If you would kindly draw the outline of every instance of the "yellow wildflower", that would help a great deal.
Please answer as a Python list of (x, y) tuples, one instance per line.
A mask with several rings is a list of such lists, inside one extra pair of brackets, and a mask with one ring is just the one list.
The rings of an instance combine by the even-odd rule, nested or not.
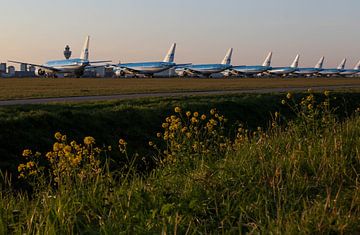
[(149, 143), (149, 146), (153, 146), (154, 145), (152, 141), (149, 141), (148, 145)]
[(160, 138), (161, 137), (161, 133), (157, 133), (157, 137)]
[(88, 136), (84, 138), (84, 144), (89, 145), (95, 144), (95, 139), (93, 137), (89, 136)]
[(208, 122), (210, 122), (210, 124), (215, 126), (216, 124), (217, 126), (217, 121), (213, 119), (212, 119)]
[(164, 129), (168, 127), (170, 125), (167, 123), (163, 123), (162, 126)]
[(181, 108), (179, 107), (175, 107), (175, 113), (180, 113), (181, 112)]
[(201, 117), (202, 120), (205, 120), (206, 119), (206, 115), (204, 113)]
[(280, 102), (284, 105), (287, 103), (285, 102), (287, 101), (283, 100)]
[(65, 153), (70, 153), (72, 151), (72, 147), (68, 145), (66, 145), (63, 150), (64, 150)]
[(192, 123), (197, 123), (198, 121), (196, 117), (192, 117), (191, 120)]
[(307, 106), (309, 110), (312, 110), (313, 107), (312, 104), (310, 104)]
[(60, 132), (56, 132), (54, 136), (56, 140), (57, 139), (59, 141), (61, 141), (62, 135)]
[(214, 115), (216, 111), (215, 109), (211, 109), (210, 112), (211, 115)]
[(193, 115), (194, 117), (198, 117), (199, 115), (199, 113), (198, 112), (194, 112)]
[(64, 142), (67, 140), (67, 136), (65, 135), (64, 134), (61, 138), (61, 141)]
[(26, 168), (26, 165), (24, 164), (19, 164), (18, 168), (18, 172), (20, 172)]
[(187, 117), (190, 117), (191, 116), (191, 112), (189, 111), (187, 111), (186, 114)]
[(28, 149), (25, 149), (22, 154), (23, 157), (30, 157), (32, 155), (32, 151)]
[(60, 151), (60, 149), (59, 142), (58, 144), (57, 142), (53, 144), (53, 151), (56, 152)]
[(127, 144), (124, 139), (120, 139), (119, 142), (120, 145), (126, 145)]
[(29, 169), (35, 166), (35, 163), (33, 161), (29, 161), (28, 163), (27, 161), (26, 168), (28, 168)]
[(287, 97), (286, 95), (287, 99), (291, 99), (292, 98), (292, 94), (291, 93), (287, 93)]
[(324, 94), (327, 98), (330, 94), (330, 91), (326, 91), (328, 90), (324, 91)]

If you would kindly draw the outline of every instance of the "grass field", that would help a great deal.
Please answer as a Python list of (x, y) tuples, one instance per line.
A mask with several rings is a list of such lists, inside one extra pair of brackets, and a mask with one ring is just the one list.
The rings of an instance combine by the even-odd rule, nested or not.
[[(147, 126), (157, 127), (153, 134), (146, 134), (147, 138), (142, 145), (147, 147), (147, 153), (133, 154), (128, 153), (130, 139), (123, 135), (114, 134), (115, 144), (110, 148), (98, 139), (84, 135), (73, 142), (73, 134), (63, 137), (61, 133), (51, 134), (55, 139), (46, 145), (43, 155), (36, 154), (37, 148), (23, 152), (18, 170), (23, 180), (33, 187), (33, 191), (23, 192), (15, 191), (7, 175), (0, 175), (0, 234), (358, 234), (360, 230), (360, 151), (360, 121), (359, 94), (330, 94), (326, 92), (316, 94), (258, 95), (211, 97), (170, 100), (166, 99), (113, 102), (92, 104), (50, 105), (3, 108), (0, 117), (5, 129), (12, 125), (22, 131), (28, 131), (28, 141), (36, 139), (41, 143), (37, 130), (49, 125), (57, 125), (62, 134), (68, 134), (72, 128), (81, 129), (88, 134), (113, 131), (117, 128), (116, 133), (134, 132), (136, 127), (142, 135)], [(248, 129), (246, 121), (237, 122), (232, 119), (238, 115), (254, 121), (255, 129)], [(155, 167), (144, 173), (138, 171), (138, 164), (144, 164), (155, 161)], [(119, 160), (108, 159), (115, 152), (123, 157)], [(112, 164), (118, 164), (116, 170), (108, 171)], [(213, 105), (220, 105), (218, 110), (206, 108)], [(124, 122), (111, 122), (122, 118)], [(78, 122), (71, 127), (73, 119)], [(289, 111), (294, 118), (289, 118)], [(267, 122), (267, 127), (260, 127)], [(260, 117), (261, 123), (255, 120)]]
[(296, 78), (282, 79), (270, 79), (266, 78), (260, 79), (184, 79), (177, 78), (169, 79), (58, 79), (28, 78), (26, 79), (0, 79), (0, 100), (35, 98), (42, 98), (76, 96), (105, 95), (158, 92), (192, 91), (237, 90), (247, 89), (270, 88), (303, 87), (332, 86), (354, 86), (354, 89), (358, 89), (360, 85), (360, 79), (354, 78), (336, 78), (300, 79)]

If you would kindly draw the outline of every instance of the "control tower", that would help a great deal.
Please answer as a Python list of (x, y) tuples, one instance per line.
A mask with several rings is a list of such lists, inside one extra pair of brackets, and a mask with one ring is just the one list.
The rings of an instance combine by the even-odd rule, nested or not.
[(71, 52), (70, 48), (68, 44), (65, 48), (64, 53), (65, 58), (68, 59), (71, 57), (72, 51)]

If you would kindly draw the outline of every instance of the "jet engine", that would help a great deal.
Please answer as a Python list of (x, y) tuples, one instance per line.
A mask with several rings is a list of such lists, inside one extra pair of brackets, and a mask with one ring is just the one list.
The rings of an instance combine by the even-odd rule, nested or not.
[(38, 68), (40, 69), (36, 69), (35, 71), (35, 75), (38, 76), (44, 76), (46, 74), (45, 70)]
[(227, 70), (223, 72), (222, 73), (224, 77), (229, 77), (233, 76), (233, 73), (229, 70)]
[(118, 70), (116, 70), (115, 73), (116, 77), (124, 77), (126, 73), (125, 72), (124, 70), (120, 69)]
[(178, 76), (183, 77), (185, 77), (189, 75), (186, 71), (187, 70), (183, 69), (179, 68), (181, 69), (176, 69), (175, 72)]

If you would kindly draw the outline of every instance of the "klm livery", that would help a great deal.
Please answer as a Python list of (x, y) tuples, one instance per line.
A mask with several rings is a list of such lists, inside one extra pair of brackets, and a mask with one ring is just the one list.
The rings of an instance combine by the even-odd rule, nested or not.
[(219, 73), (231, 68), (231, 61), (233, 50), (231, 47), (228, 51), (221, 64), (203, 64), (193, 65), (179, 66), (175, 71), (178, 75), (183, 77), (190, 76), (200, 76), (202, 75), (206, 77), (210, 77), (212, 74)]
[(122, 77), (128, 74), (134, 75), (135, 77), (140, 74), (142, 74), (148, 77), (153, 77), (155, 73), (159, 73), (170, 69), (177, 66), (180, 66), (175, 63), (174, 62), (175, 57), (176, 43), (174, 43), (169, 50), (164, 59), (162, 62), (150, 62), (128, 63), (122, 63), (115, 65), (114, 69), (113, 69), (116, 76), (118, 77)]
[(325, 56), (321, 57), (317, 64), (316, 64), (314, 68), (298, 68), (295, 72), (295, 74), (309, 76), (315, 75), (319, 73), (319, 72), (323, 70), (323, 67), (324, 57)]
[(356, 74), (360, 72), (360, 61), (355, 65), (354, 69), (344, 69), (340, 72), (339, 73), (340, 76), (345, 76), (352, 75)]
[(110, 61), (95, 61), (89, 62), (89, 46), (90, 36), (87, 36), (84, 45), (83, 49), (81, 53), (80, 58), (74, 59), (61, 60), (57, 60), (49, 61), (42, 65), (34, 64), (25, 62), (13, 61), (8, 61), (10, 62), (19, 64), (24, 63), (36, 67), (35, 74), (38, 76), (55, 77), (59, 74), (67, 74), (74, 75), (77, 77), (81, 77), (83, 74), (86, 67), (98, 67), (90, 64), (112, 62)]
[(300, 56), (298, 55), (297, 55), (294, 60), (290, 67), (272, 67), (269, 71), (268, 69), (268, 73), (279, 76), (285, 76), (290, 74), (296, 71), (297, 70)]
[(246, 66), (247, 65), (239, 66), (234, 66), (230, 69), (224, 72), (225, 77), (226, 76), (239, 75), (245, 75), (250, 76), (263, 73), (271, 69), (271, 66), (272, 52), (269, 52), (269, 53), (266, 58), (262, 65)]
[(344, 71), (345, 66), (346, 62), (346, 58), (344, 58), (337, 68), (332, 68), (324, 69), (318, 73), (321, 75), (325, 76), (329, 76), (327, 77), (332, 76), (338, 75), (342, 72)]

